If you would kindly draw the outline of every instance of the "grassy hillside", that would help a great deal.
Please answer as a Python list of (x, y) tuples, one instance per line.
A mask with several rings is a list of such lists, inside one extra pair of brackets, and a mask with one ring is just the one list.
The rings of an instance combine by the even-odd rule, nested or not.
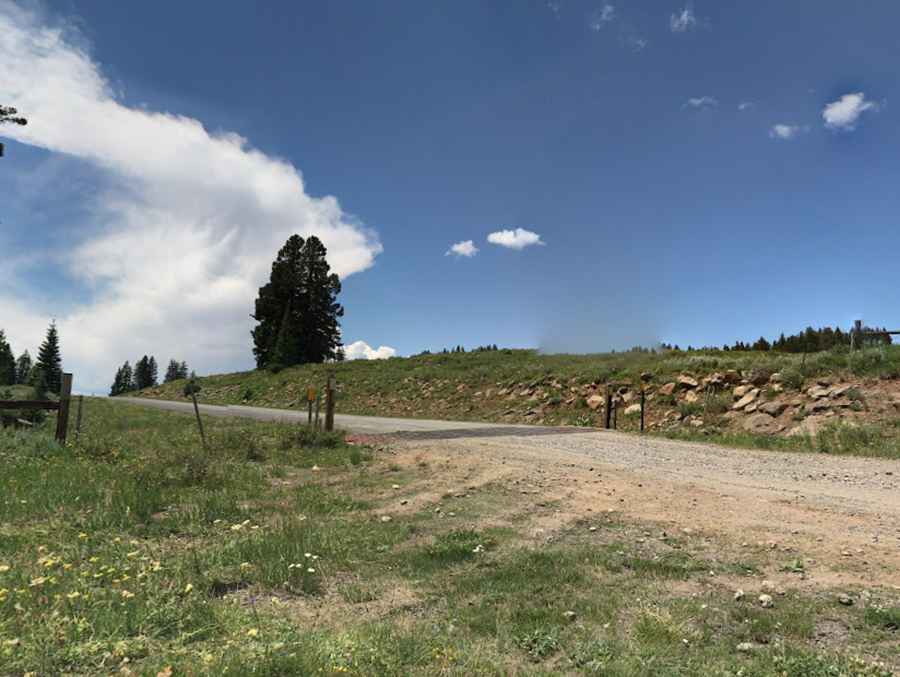
[[(200, 380), (202, 402), (305, 409), (306, 386), (322, 386), (332, 368), (337, 376), (339, 413), (560, 425), (602, 426), (603, 420), (602, 396), (607, 382), (614, 385), (618, 396), (618, 429), (635, 430), (639, 419), (629, 407), (637, 401), (641, 373), (649, 374), (647, 393), (647, 424), (649, 429), (673, 434), (712, 435), (736, 431), (769, 436), (773, 433), (816, 432), (825, 423), (847, 420), (859, 423), (891, 424), (895, 420), (894, 399), (900, 395), (900, 345), (853, 352), (844, 350), (803, 355), (772, 352), (674, 351), (659, 354), (636, 352), (583, 355), (543, 355), (527, 349), (429, 355), (378, 361), (295, 367), (276, 373), (257, 371), (211, 376)], [(183, 381), (146, 390), (140, 396), (167, 399), (183, 399)], [(834, 397), (813, 397), (818, 381), (834, 383)], [(748, 388), (755, 402), (734, 410)], [(766, 412), (775, 412), (770, 422), (763, 418)]]

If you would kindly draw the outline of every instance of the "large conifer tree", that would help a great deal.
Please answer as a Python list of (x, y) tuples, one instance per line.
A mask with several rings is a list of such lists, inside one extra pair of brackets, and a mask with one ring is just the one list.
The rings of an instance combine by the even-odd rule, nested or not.
[(269, 283), (260, 288), (253, 317), (259, 324), (253, 329), (254, 353), (259, 369), (276, 365), (289, 366), (294, 364), (323, 362), (327, 359), (336, 359), (340, 353), (341, 337), (338, 319), (343, 316), (343, 308), (336, 300), (342, 286), (337, 275), (332, 273), (326, 259), (327, 250), (317, 237), (311, 236), (306, 240), (295, 234), (285, 243), (273, 264)]
[(48, 392), (59, 394), (61, 389), (62, 365), (58, 332), (54, 321), (50, 323), (45, 340), (40, 347), (36, 367), (42, 375)]

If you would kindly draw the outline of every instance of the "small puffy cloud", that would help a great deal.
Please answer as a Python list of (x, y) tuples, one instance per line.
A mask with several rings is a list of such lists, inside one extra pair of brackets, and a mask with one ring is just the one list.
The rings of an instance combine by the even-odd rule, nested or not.
[(596, 32), (601, 30), (607, 24), (611, 22), (616, 18), (615, 7), (611, 4), (607, 3), (600, 9), (592, 13), (589, 20), (589, 27)]
[(645, 38), (635, 35), (630, 35), (623, 39), (624, 44), (635, 52), (641, 52), (649, 45), (649, 41)]
[(738, 110), (743, 112), (750, 109), (754, 107), (754, 103), (750, 101), (743, 101), (738, 104)]
[(827, 104), (823, 110), (822, 115), (826, 127), (833, 130), (850, 131), (854, 130), (861, 115), (867, 111), (877, 112), (881, 107), (875, 102), (867, 101), (863, 92), (844, 94), (839, 100)]
[(453, 256), (470, 258), (475, 256), (479, 250), (474, 244), (473, 240), (467, 240), (452, 244), (444, 256)]
[(798, 134), (808, 132), (810, 127), (804, 126), (784, 124), (777, 124), (770, 128), (769, 133), (770, 138), (782, 140), (790, 140), (796, 137)]
[(672, 32), (681, 33), (688, 31), (696, 27), (697, 23), (697, 19), (691, 7), (687, 5), (681, 12), (670, 15), (670, 28)]
[(517, 228), (514, 230), (503, 230), (494, 232), (489, 234), (487, 239), (489, 243), (516, 250), (521, 250), (529, 246), (545, 244), (537, 233), (521, 228)]
[(384, 346), (374, 349), (365, 342), (360, 340), (345, 346), (344, 347), (345, 360), (359, 360), (357, 359), (372, 360), (387, 359), (396, 356), (397, 352), (394, 348), (388, 346)]
[(697, 109), (714, 108), (718, 106), (718, 101), (716, 98), (709, 96), (704, 96), (687, 99), (689, 100), (681, 107), (683, 108), (692, 108)]

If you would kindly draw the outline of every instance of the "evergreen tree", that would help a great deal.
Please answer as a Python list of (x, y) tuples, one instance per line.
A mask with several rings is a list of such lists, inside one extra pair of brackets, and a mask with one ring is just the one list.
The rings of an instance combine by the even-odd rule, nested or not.
[(110, 396), (114, 396), (133, 391), (135, 388), (133, 380), (134, 378), (132, 367), (127, 360), (123, 366), (118, 369), (115, 375), (114, 381), (110, 391)]
[(172, 359), (169, 363), (165, 373), (164, 379), (164, 383), (168, 383), (179, 379), (179, 364), (176, 360)]
[(12, 350), (5, 336), (4, 331), (0, 328), (0, 385), (15, 385), (16, 381), (16, 361)]
[(317, 237), (311, 236), (305, 240), (297, 234), (289, 238), (273, 263), (269, 282), (260, 288), (253, 317), (259, 322), (252, 332), (257, 368), (263, 368), (276, 364), (287, 367), (295, 364), (316, 363), (338, 358), (341, 337), (338, 319), (343, 316), (343, 308), (335, 299), (342, 289), (338, 276), (332, 273), (326, 259), (327, 250)]
[(158, 385), (158, 366), (154, 356), (150, 356), (148, 364), (148, 371), (149, 383), (147, 387), (154, 387)]
[(33, 363), (29, 353), (26, 349), (18, 359), (16, 363), (16, 383), (23, 385), (29, 383), (32, 375)]
[(134, 383), (134, 389), (140, 390), (158, 385), (157, 365), (154, 357), (145, 355), (135, 364), (133, 377)]
[(50, 323), (45, 340), (40, 347), (36, 364), (36, 369), (42, 374), (47, 391), (59, 395), (61, 388), (62, 366), (58, 332), (54, 321)]
[(186, 361), (182, 361), (179, 365), (178, 376), (179, 379), (187, 379), (189, 375), (188, 368)]

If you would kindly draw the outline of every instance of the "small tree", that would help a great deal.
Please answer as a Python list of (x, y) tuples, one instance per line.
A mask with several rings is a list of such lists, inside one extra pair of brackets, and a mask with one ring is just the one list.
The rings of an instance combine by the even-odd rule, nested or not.
[(40, 347), (36, 367), (42, 373), (47, 390), (58, 395), (61, 389), (62, 365), (60, 352), (59, 337), (55, 322), (50, 323), (45, 340)]
[(134, 370), (134, 385), (135, 389), (140, 390), (158, 385), (157, 376), (157, 368), (155, 358), (145, 355), (136, 364)]
[(16, 382), (21, 385), (28, 384), (32, 375), (33, 363), (29, 353), (26, 349), (18, 359), (16, 363)]
[(0, 385), (14, 385), (16, 382), (16, 361), (10, 345), (7, 341), (3, 330), (0, 330)]

